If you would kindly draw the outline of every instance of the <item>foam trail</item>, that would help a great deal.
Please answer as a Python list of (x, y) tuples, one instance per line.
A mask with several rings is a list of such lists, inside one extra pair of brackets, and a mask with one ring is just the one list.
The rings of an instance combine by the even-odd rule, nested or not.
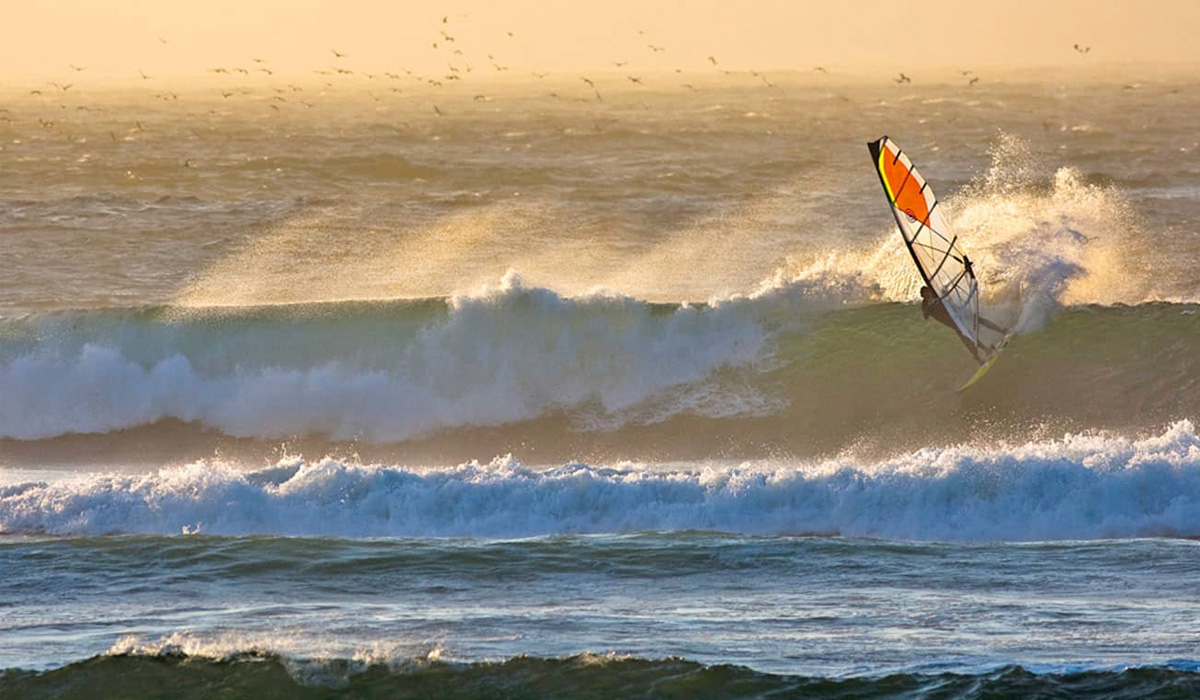
[(114, 533), (378, 537), (466, 536), (492, 538), (641, 531), (714, 530), (756, 534), (818, 533), (915, 540), (1043, 540), (1200, 535), (1200, 441), (1191, 422), (1180, 421), (1161, 434), (1140, 440), (1094, 435), (1069, 435), (1060, 440), (1006, 447), (929, 449), (868, 466), (844, 460), (796, 464), (762, 463), (679, 471), (648, 470), (626, 465), (616, 469), (575, 463), (540, 472), (508, 459), (428, 470), (289, 459), (266, 471), (248, 473), (228, 465), (201, 462), (144, 476), (96, 476), (84, 482), (27, 484), (0, 489), (0, 532), (93, 535)]

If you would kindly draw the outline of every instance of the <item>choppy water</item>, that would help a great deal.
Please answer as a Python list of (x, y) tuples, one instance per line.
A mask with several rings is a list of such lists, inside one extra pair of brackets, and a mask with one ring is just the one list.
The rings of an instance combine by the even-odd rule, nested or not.
[[(1195, 432), (1200, 335), (1200, 171), (1194, 125), (1196, 85), (1168, 80), (1137, 85), (1017, 82), (899, 87), (791, 76), (774, 88), (711, 80), (683, 90), (664, 77), (643, 91), (600, 80), (603, 103), (573, 80), (508, 86), (477, 98), (468, 91), (400, 93), (258, 89), (230, 100), (200, 89), (165, 100), (127, 91), (8, 96), (0, 127), (0, 662), (0, 689), (26, 698), (129, 690), (203, 697), (222, 684), (244, 694), (433, 696), (614, 697), (1079, 695), (1117, 697), (1195, 694), (1200, 641), (1194, 538), (1200, 536), (1200, 441)], [(920, 320), (916, 278), (888, 217), (864, 144), (886, 132), (907, 150), (935, 188), (981, 274), (985, 305), (1019, 332), (985, 382), (957, 395), (974, 365), (947, 329)]]

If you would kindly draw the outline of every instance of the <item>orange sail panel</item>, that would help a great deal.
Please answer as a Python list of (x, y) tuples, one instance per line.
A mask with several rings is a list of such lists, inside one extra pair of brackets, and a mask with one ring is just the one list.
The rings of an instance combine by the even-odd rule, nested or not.
[(880, 171), (894, 205), (914, 221), (920, 221), (928, 225), (929, 209), (930, 205), (926, 197), (926, 184), (919, 174), (906, 163), (896, 158), (888, 158), (886, 152), (880, 154)]

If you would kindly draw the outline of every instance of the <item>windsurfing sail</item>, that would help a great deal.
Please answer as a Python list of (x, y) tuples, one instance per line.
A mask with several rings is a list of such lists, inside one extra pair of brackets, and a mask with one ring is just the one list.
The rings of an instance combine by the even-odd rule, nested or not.
[(939, 201), (927, 183), (900, 148), (886, 136), (868, 145), (900, 232), (924, 282), (934, 293), (965, 343), (981, 363), (997, 352), (1007, 333), (1004, 329), (979, 314), (979, 288), (972, 262), (961, 248), (958, 236), (954, 234), (939, 208)]

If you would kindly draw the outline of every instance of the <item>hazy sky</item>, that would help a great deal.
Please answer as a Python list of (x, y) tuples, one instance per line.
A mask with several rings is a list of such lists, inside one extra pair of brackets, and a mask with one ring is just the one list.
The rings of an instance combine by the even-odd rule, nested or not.
[[(995, 3), (960, 0), (822, 0), (585, 0), (458, 0), (447, 3), (367, 0), (9, 0), (0, 27), (0, 78), (11, 81), (51, 80), (75, 76), (69, 62), (88, 69), (76, 77), (136, 77), (139, 69), (156, 77), (203, 75), (208, 67), (252, 66), (256, 57), (282, 73), (309, 74), (312, 69), (343, 65), (363, 70), (444, 70), (455, 48), (463, 51), (462, 59), (486, 69), (493, 60), (516, 71), (614, 70), (613, 61), (630, 61), (629, 70), (707, 69), (710, 53), (731, 69), (809, 69), (815, 65), (891, 72), (925, 67), (1064, 66), (1132, 62), (1175, 63), (1200, 61), (1200, 2), (1193, 0), (1004, 0)], [(1076, 42), (1093, 48), (1085, 57), (1071, 49)], [(456, 39), (450, 43), (438, 34), (442, 29)], [(336, 60), (330, 48), (349, 55)]]

